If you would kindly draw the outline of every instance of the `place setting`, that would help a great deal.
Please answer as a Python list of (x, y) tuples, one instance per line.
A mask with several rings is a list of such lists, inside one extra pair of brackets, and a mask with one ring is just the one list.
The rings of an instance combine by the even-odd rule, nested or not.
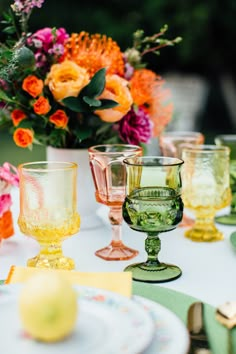
[[(10, 156), (0, 167), (0, 346), (2, 354), (79, 354), (235, 354), (236, 342), (236, 320), (234, 279), (236, 275), (235, 259), (236, 239), (235, 135), (215, 134), (214, 143), (209, 143), (206, 134), (193, 128), (188, 131), (166, 127), (178, 112), (174, 108), (171, 92), (152, 61), (163, 47), (173, 47), (182, 41), (182, 37), (167, 38), (168, 25), (163, 25), (157, 33), (148, 36), (143, 30), (136, 30), (129, 46), (123, 51), (115, 39), (101, 33), (91, 33), (83, 31), (68, 33), (66, 28), (45, 27), (32, 32), (27, 29), (32, 11), (42, 7), (44, 0), (31, 1), (13, 0), (8, 12), (3, 12), (0, 66), (0, 128), (9, 128), (13, 150), (7, 139), (3, 156)], [(37, 155), (37, 148), (44, 148), (44, 155)]]
[[(72, 286), (78, 297), (78, 312), (76, 322), (70, 334), (63, 340), (40, 340), (24, 333), (24, 315), (19, 315), (21, 308), (19, 297), (24, 288), (18, 284), (4, 285), (4, 289), (0, 293), (1, 316), (5, 319), (1, 323), (1, 344), (6, 353), (13, 353), (16, 347), (26, 353), (63, 353), (66, 349), (73, 353), (92, 353), (96, 352), (105, 354), (128, 353), (133, 354), (138, 353), (153, 354), (157, 352), (161, 354), (186, 353), (189, 345), (188, 333), (182, 321), (168, 309), (152, 301), (136, 295), (129, 298), (108, 291), (90, 287)], [(52, 300), (49, 293), (44, 294), (41, 287), (40, 296), (35, 293), (34, 306), (44, 298)], [(43, 279), (43, 274), (38, 273), (34, 279), (39, 284), (50, 280), (48, 275)], [(45, 322), (44, 327), (50, 326), (52, 333), (53, 323), (49, 316), (49, 325)], [(26, 290), (30, 288), (30, 280), (25, 284)], [(29, 289), (26, 295), (28, 301), (31, 293)], [(36, 334), (41, 333), (40, 329), (35, 327)], [(65, 311), (70, 311), (67, 305)], [(51, 301), (51, 310), (54, 305)], [(54, 281), (55, 273), (51, 281)], [(3, 334), (7, 330), (7, 336)], [(33, 312), (31, 307), (31, 318)], [(32, 291), (37, 291), (35, 287)]]
[[(148, 288), (151, 284), (174, 281), (182, 276), (182, 269), (176, 265), (158, 261), (160, 242), (158, 235), (176, 229), (183, 218), (183, 203), (181, 193), (181, 169), (185, 162), (181, 159), (156, 156), (134, 156), (123, 159), (120, 167), (126, 176), (122, 181), (123, 189), (125, 183), (126, 196), (121, 204), (124, 221), (137, 233), (146, 234), (145, 247), (147, 259), (140, 263), (132, 263), (120, 273), (86, 273), (77, 271), (74, 260), (63, 253), (61, 243), (69, 235), (79, 234), (80, 217), (76, 205), (76, 182), (77, 165), (73, 163), (57, 162), (41, 162), (27, 163), (19, 166), (19, 194), (20, 206), (18, 220), (18, 225), (22, 233), (29, 237), (33, 237), (41, 245), (39, 254), (28, 260), (28, 267), (12, 266), (4, 285), (0, 287), (0, 300), (1, 314), (4, 318), (0, 339), (2, 346), (12, 354), (16, 346), (26, 353), (62, 352), (68, 349), (72, 353), (78, 349), (83, 353), (93, 353), (99, 346), (101, 354), (136, 353), (157, 354), (187, 354), (190, 347), (190, 336), (185, 324), (186, 317), (181, 319), (161, 301), (167, 294), (161, 295), (162, 288), (155, 288), (156, 299), (145, 295), (145, 289), (152, 293), (154, 289)], [(37, 329), (43, 326), (36, 327), (36, 334), (28, 334), (24, 327), (24, 311), (20, 316), (20, 293), (33, 282), (32, 290), (27, 291), (25, 304), (37, 308), (37, 301), (41, 301), (45, 296), (45, 302), (50, 301), (49, 321), (57, 317), (52, 312), (53, 299), (48, 292), (55, 276), (59, 275), (69, 283), (63, 286), (64, 290), (71, 287), (75, 290), (78, 312), (70, 332), (64, 338), (54, 339), (37, 339)], [(175, 298), (175, 311), (184, 301), (186, 306), (183, 312), (187, 315), (188, 308), (196, 299), (186, 296), (186, 300), (177, 301), (177, 294), (172, 294)], [(116, 196), (116, 188), (120, 189), (120, 182), (111, 189), (103, 189), (104, 199), (108, 190)], [(58, 188), (66, 179), (70, 189)], [(120, 288), (127, 288), (125, 295), (117, 293)], [(45, 284), (40, 285), (40, 276), (45, 276)], [(41, 318), (42, 310), (34, 319)], [(115, 261), (100, 260), (108, 264)], [(57, 294), (54, 299), (60, 299), (62, 295)], [(30, 314), (31, 320), (34, 313), (31, 307)], [(99, 288), (103, 278), (103, 289)], [(102, 173), (107, 176), (106, 167)], [(4, 335), (6, 328), (9, 336)], [(45, 240), (45, 229), (48, 235)], [(33, 328), (31, 321), (29, 328)], [(52, 329), (53, 322), (49, 322)], [(111, 291), (107, 290), (109, 284)], [(100, 257), (94, 253), (94, 257)]]

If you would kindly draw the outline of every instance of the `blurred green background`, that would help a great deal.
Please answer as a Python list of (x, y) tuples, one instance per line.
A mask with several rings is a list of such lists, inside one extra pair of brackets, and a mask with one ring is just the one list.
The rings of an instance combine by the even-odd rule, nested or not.
[[(124, 0), (107, 0), (80, 2), (76, 0), (45, 0), (41, 9), (35, 9), (31, 18), (30, 27), (32, 31), (45, 27), (65, 27), (68, 33), (85, 30), (91, 33), (102, 33), (112, 36), (118, 43), (123, 50), (132, 45), (132, 33), (137, 29), (144, 29), (147, 34), (156, 33), (166, 23), (170, 26), (167, 34), (170, 39), (179, 36), (183, 37), (183, 41), (175, 47), (164, 48), (158, 58), (152, 54), (148, 59), (149, 67), (165, 77), (170, 78), (170, 86), (176, 94), (176, 121), (182, 120), (182, 124), (174, 124), (172, 129), (186, 127), (187, 121), (188, 131), (192, 129), (202, 131), (206, 136), (206, 142), (212, 142), (215, 135), (219, 133), (234, 133), (236, 124), (236, 70), (234, 52), (234, 46), (236, 35), (236, 26), (235, 22), (236, 10), (236, 0), (225, 0), (222, 5), (216, 0), (148, 0), (144, 1)], [(10, 135), (5, 131), (0, 131), (0, 163), (8, 160), (15, 164), (25, 161), (31, 161), (45, 158), (45, 148), (37, 146), (31, 151), (15, 147)], [(14, 0), (0, 0), (0, 15), (12, 4)], [(186, 105), (195, 99), (198, 110)], [(195, 87), (201, 88), (203, 97), (198, 99), (199, 93)], [(184, 114), (178, 106), (180, 101), (185, 110)], [(179, 79), (174, 81), (177, 73)]]

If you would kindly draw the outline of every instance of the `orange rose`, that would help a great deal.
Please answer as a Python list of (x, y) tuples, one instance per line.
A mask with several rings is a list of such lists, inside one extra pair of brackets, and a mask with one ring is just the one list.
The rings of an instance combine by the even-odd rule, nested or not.
[(11, 116), (13, 123), (14, 126), (17, 126), (21, 121), (27, 117), (25, 113), (21, 110), (20, 109), (16, 109), (11, 112)]
[(55, 100), (60, 101), (65, 98), (71, 96), (77, 97), (82, 88), (89, 83), (89, 76), (86, 69), (82, 68), (72, 61), (67, 60), (61, 63), (52, 65), (51, 69), (45, 81), (45, 84), (48, 85), (51, 92), (55, 99)]
[(42, 96), (41, 95), (33, 105), (34, 111), (34, 112), (39, 115), (43, 115), (46, 114), (50, 111), (51, 107), (49, 103), (48, 99)]
[(128, 86), (128, 81), (122, 78), (117, 75), (106, 75), (106, 85), (104, 90), (102, 94), (99, 98), (110, 99), (116, 101), (119, 105), (113, 108), (108, 109), (104, 110), (99, 110), (95, 112), (103, 121), (112, 123), (121, 120), (124, 115), (127, 114), (131, 107), (133, 100), (130, 92)]
[(67, 126), (68, 122), (68, 117), (64, 111), (62, 110), (57, 110), (56, 112), (49, 117), (49, 121), (54, 124), (59, 128), (65, 128)]
[(38, 96), (42, 93), (43, 87), (44, 85), (42, 80), (33, 75), (28, 75), (23, 81), (22, 88), (33, 97), (35, 98)]
[(16, 145), (20, 147), (25, 148), (29, 146), (33, 143), (33, 139), (34, 135), (32, 130), (28, 129), (19, 128), (17, 129), (16, 129), (13, 135), (13, 139)]

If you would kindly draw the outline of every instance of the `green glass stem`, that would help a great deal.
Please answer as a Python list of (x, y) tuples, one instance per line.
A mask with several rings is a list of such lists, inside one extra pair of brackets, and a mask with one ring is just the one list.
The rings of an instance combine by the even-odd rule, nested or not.
[(160, 266), (160, 263), (158, 259), (158, 255), (161, 249), (161, 241), (158, 235), (160, 233), (152, 232), (148, 232), (147, 235), (148, 235), (145, 241), (145, 249), (147, 253), (147, 260), (145, 263), (146, 266)]
[(230, 214), (234, 216), (236, 219), (236, 193), (234, 193), (236, 192), (232, 193), (232, 199), (230, 207)]

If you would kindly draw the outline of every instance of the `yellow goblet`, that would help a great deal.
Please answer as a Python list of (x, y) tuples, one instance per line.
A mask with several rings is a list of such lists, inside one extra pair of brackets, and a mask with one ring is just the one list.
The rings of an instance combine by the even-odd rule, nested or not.
[(193, 227), (185, 231), (185, 236), (195, 241), (216, 241), (224, 238), (223, 234), (216, 227), (214, 223), (214, 218), (217, 211), (229, 205), (231, 200), (231, 195), (229, 177), (229, 158), (230, 150), (227, 146), (205, 145), (199, 145), (193, 147), (183, 148), (182, 157), (184, 161), (182, 172), (183, 188), (182, 195), (185, 207), (193, 211), (196, 215), (196, 219)]
[[(183, 148), (193, 145), (203, 145), (205, 137), (201, 132), (189, 131), (171, 131), (169, 132), (164, 132), (160, 135), (159, 140), (160, 149), (163, 156), (168, 157), (174, 157), (182, 159), (182, 152)], [(182, 227), (193, 226), (194, 221), (191, 217), (187, 216), (184, 211), (182, 222), (177, 227)]]
[(20, 187), (20, 214), (18, 220), (19, 228), (24, 234), (37, 240), (41, 248), (39, 254), (33, 258), (28, 260), (27, 265), (33, 267), (63, 269), (74, 269), (75, 265), (73, 260), (64, 256), (62, 250), (62, 241), (72, 235), (79, 231), (80, 223), (80, 218), (77, 212), (76, 201), (76, 184), (77, 164), (68, 162), (34, 162), (23, 164), (19, 166)]

